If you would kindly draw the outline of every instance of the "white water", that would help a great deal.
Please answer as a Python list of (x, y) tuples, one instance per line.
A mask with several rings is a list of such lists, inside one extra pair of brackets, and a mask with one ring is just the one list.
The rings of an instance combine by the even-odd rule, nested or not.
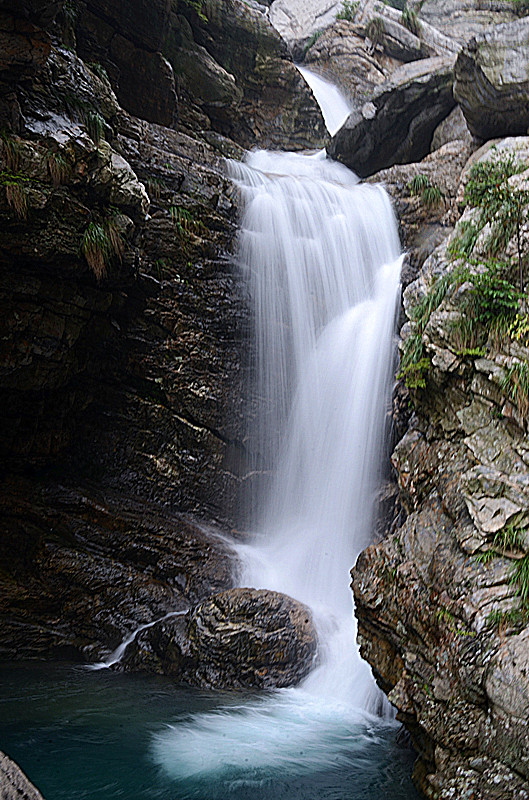
[(382, 187), (360, 185), (355, 176), (344, 167), (319, 156), (260, 152), (251, 154), (246, 164), (230, 162), (230, 173), (240, 186), (246, 206), (240, 237), (240, 266), (247, 274), (254, 303), (257, 348), (256, 391), (260, 404), (253, 444), (259, 456), (254, 468), (275, 471), (273, 486), (262, 500), (255, 543), (237, 548), (245, 565), (242, 585), (279, 590), (307, 603), (313, 610), (320, 636), (320, 663), (299, 688), (278, 692), (273, 696), (211, 713), (194, 715), (187, 723), (166, 729), (155, 738), (153, 756), (168, 775), (178, 779), (219, 777), (228, 773), (248, 782), (256, 770), (297, 774), (320, 771), (360, 756), (380, 699), (369, 670), (357, 652), (349, 569), (370, 540), (379, 463), (383, 444), (393, 364), (393, 333), (401, 264), (400, 249), (391, 205)]
[(138, 634), (143, 631), (152, 627), (158, 623), (174, 616), (180, 616), (186, 614), (187, 610), (170, 612), (162, 617), (142, 625), (137, 628), (127, 637), (123, 641), (115, 650), (110, 653), (104, 661), (85, 665), (85, 668), (91, 670), (99, 670), (109, 668), (118, 663), (123, 656), (127, 648), (135, 639)]
[(341, 128), (349, 115), (351, 110), (351, 106), (337, 87), (322, 78), (305, 67), (297, 65), (298, 69), (311, 89), (320, 107), (327, 128), (332, 137)]

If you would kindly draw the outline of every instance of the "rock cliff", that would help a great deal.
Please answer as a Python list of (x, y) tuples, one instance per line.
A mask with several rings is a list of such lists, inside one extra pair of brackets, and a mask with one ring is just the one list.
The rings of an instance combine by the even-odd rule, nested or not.
[[(405, 325), (402, 331), (402, 375), (406, 379), (412, 409), (407, 429), (391, 457), (401, 498), (385, 529), (388, 536), (361, 554), (353, 573), (361, 649), (410, 732), (419, 755), (414, 778), (427, 797), (529, 798), (529, 773), (527, 593), (529, 474), (525, 377), (529, 360), (526, 294), (519, 294), (519, 253), (525, 253), (525, 240), (504, 222), (505, 207), (487, 205), (494, 190), (522, 203), (529, 160), (528, 140), (521, 137), (486, 146), (471, 157), (456, 190), (445, 187), (444, 224), (466, 207), (454, 230), (447, 228), (444, 239), (424, 262), (418, 277), (404, 292)], [(416, 174), (426, 175), (435, 153), (415, 168)], [(484, 185), (491, 194), (479, 194)]]
[[(233, 584), (233, 557), (213, 526), (233, 524), (245, 473), (244, 418), (250, 357), (244, 357), (249, 323), (243, 281), (231, 257), (239, 210), (237, 192), (225, 175), (224, 156), (242, 157), (242, 145), (262, 143), (293, 147), (321, 144), (324, 128), (315, 101), (260, 7), (233, 0), (226, 4), (208, 4), (208, 25), (193, 5), (166, 0), (111, 3), (104, 0), (52, 3), (6, 0), (0, 4), (0, 325), (2, 342), (0, 364), (2, 491), (0, 650), (11, 657), (96, 657), (113, 648), (129, 631), (173, 609), (186, 607)], [(185, 63), (191, 47), (224, 83), (224, 106), (189, 82)]]

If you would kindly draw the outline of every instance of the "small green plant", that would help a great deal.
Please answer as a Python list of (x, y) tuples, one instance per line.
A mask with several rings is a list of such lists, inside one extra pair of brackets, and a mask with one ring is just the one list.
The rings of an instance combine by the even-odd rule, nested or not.
[(105, 83), (110, 84), (109, 76), (106, 70), (102, 64), (98, 62), (93, 62), (88, 65), (92, 71), (101, 81)]
[(407, 184), (411, 194), (414, 196), (419, 196), (423, 204), (428, 207), (435, 207), (440, 205), (444, 200), (444, 195), (440, 188), (436, 185), (432, 184), (428, 176), (420, 173), (412, 178)]
[(499, 319), (503, 320), (512, 319), (517, 315), (520, 295), (514, 286), (508, 281), (501, 277), (502, 264), (495, 262), (487, 262), (480, 266), (485, 268), (482, 272), (471, 273), (467, 271), (464, 275), (472, 284), (472, 290), (468, 294), (463, 306), (464, 311), (471, 314), (480, 322), (488, 328)]
[(485, 551), (478, 554), (474, 556), (474, 560), (478, 563), (485, 565), (487, 565), (493, 560), (496, 555), (495, 550), (489, 549)]
[(431, 365), (429, 358), (424, 357), (416, 361), (413, 361), (405, 366), (399, 371), (398, 378), (404, 378), (406, 385), (409, 389), (426, 388), (426, 380), (425, 376)]
[(496, 155), (492, 158), (475, 164), (470, 168), (469, 178), (464, 195), (465, 204), (480, 209), (480, 219), (477, 227), (481, 230), (488, 224), (491, 228), (484, 245), (489, 257), (494, 257), (505, 250), (512, 237), (516, 238), (519, 281), (520, 291), (523, 291), (524, 281), (525, 244), (522, 233), (529, 201), (529, 190), (518, 189), (510, 185), (509, 178), (525, 170), (526, 166), (515, 159), (513, 155)]
[(343, 0), (341, 9), (336, 16), (336, 19), (341, 20), (345, 20), (353, 22), (357, 11), (359, 6), (359, 2), (355, 0)]
[(429, 361), (424, 355), (424, 346), (422, 336), (432, 314), (439, 306), (445, 298), (451, 286), (461, 280), (461, 270), (455, 270), (437, 278), (428, 291), (415, 306), (410, 313), (410, 317), (414, 325), (414, 329), (406, 340), (401, 360), (400, 370), (397, 377), (404, 378), (408, 388), (425, 388), (425, 373), (430, 365)]
[(105, 121), (102, 115), (98, 111), (88, 110), (85, 114), (85, 121), (88, 133), (91, 139), (97, 144), (104, 138), (105, 128)]
[(506, 551), (514, 551), (523, 549), (525, 541), (523, 530), (512, 522), (496, 533), (493, 542), (495, 547), (501, 548), (504, 555)]
[(69, 174), (70, 168), (67, 160), (59, 151), (49, 150), (46, 157), (47, 170), (54, 185), (57, 186), (65, 182)]
[(199, 235), (204, 232), (205, 227), (201, 221), (197, 219), (192, 211), (181, 206), (170, 206), (170, 214), (175, 224), (177, 232), (181, 239), (185, 241), (189, 240), (192, 235)]
[(161, 196), (162, 190), (166, 188), (164, 181), (160, 178), (154, 176), (148, 178), (145, 183), (146, 188), (149, 195), (152, 198), (159, 200)]
[(321, 29), (314, 32), (310, 37), (306, 44), (305, 44), (303, 52), (305, 56), (310, 49), (319, 39), (323, 35), (323, 30)]
[(0, 174), (0, 185), (5, 187), (6, 197), (7, 202), (17, 218), (21, 220), (27, 220), (29, 209), (29, 186), (30, 182), (28, 177), (21, 174), (3, 170)]
[(370, 40), (374, 49), (381, 41), (385, 31), (384, 21), (380, 16), (376, 16), (369, 20), (365, 30), (366, 37)]
[(529, 315), (517, 314), (514, 318), (509, 321), (506, 332), (510, 339), (529, 346)]
[(521, 606), (527, 609), (529, 606), (529, 553), (522, 558), (516, 561), (512, 568), (511, 577), (511, 584), (515, 585), (517, 589), (517, 593), (521, 600)]
[(114, 256), (121, 260), (124, 248), (124, 243), (114, 218), (110, 218), (104, 223), (90, 222), (83, 235), (81, 250), (88, 264), (99, 282), (106, 274), (108, 266)]
[(418, 14), (416, 10), (411, 8), (406, 4), (403, 8), (400, 21), (403, 26), (416, 36), (420, 36), (421, 26), (418, 18)]
[(501, 381), (501, 388), (508, 396), (517, 407), (523, 419), (525, 420), (529, 419), (529, 364), (525, 361), (517, 361), (507, 368)]
[(2, 158), (8, 170), (13, 172), (17, 172), (20, 166), (21, 150), (21, 141), (15, 138), (7, 131), (4, 130), (0, 132), (0, 142)]
[(450, 323), (451, 339), (459, 355), (464, 356), (482, 356), (486, 353), (483, 345), (485, 336), (483, 327), (479, 323), (475, 317), (471, 315), (463, 314), (459, 317)]
[(459, 224), (457, 230), (457, 234), (450, 243), (447, 249), (447, 253), (452, 260), (460, 258), (467, 260), (469, 259), (475, 244), (479, 235), (480, 230), (475, 223), (469, 220), (462, 220)]

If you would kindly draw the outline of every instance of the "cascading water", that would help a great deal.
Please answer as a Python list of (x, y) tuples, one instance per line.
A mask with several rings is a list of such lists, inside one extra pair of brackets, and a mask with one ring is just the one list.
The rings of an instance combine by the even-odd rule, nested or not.
[(250, 155), (245, 164), (230, 161), (229, 172), (240, 188), (246, 205), (240, 236), (240, 263), (248, 276), (254, 305), (257, 356), (256, 391), (260, 404), (254, 442), (258, 469), (277, 475), (262, 503), (253, 544), (238, 547), (244, 566), (243, 585), (282, 591), (311, 606), (320, 632), (320, 663), (301, 687), (214, 713), (196, 715), (187, 723), (167, 730), (156, 738), (154, 756), (167, 773), (178, 779), (228, 776), (247, 783), (267, 769), (301, 775), (350, 760), (363, 751), (377, 694), (370, 672), (357, 653), (349, 569), (370, 538), (378, 467), (382, 450), (393, 363), (393, 336), (401, 267), (400, 247), (389, 199), (381, 187), (358, 184), (357, 178), (343, 166), (326, 160), (324, 152), (314, 156), (260, 151)]

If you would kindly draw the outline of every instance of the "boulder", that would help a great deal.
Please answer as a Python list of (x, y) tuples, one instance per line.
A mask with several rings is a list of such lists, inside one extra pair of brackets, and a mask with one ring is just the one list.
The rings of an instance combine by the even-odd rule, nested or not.
[(455, 65), (455, 77), (454, 94), (463, 111), (469, 129), (476, 136), (484, 140), (496, 137), (520, 135), (527, 133), (529, 122), (529, 18), (523, 18), (511, 23), (496, 26), (473, 38), (460, 52)]
[(509, 0), (493, 0), (493, 2), (479, 2), (479, 0), (426, 0), (418, 3), (412, 2), (411, 6), (420, 5), (420, 20), (424, 21), (447, 36), (462, 44), (470, 40), (473, 36), (480, 35), (493, 26), (516, 19), (519, 13), (515, 3), (509, 2)]
[(400, 67), (388, 81), (377, 88), (372, 98), (359, 109), (353, 111), (344, 125), (333, 138), (328, 149), (329, 156), (345, 164), (361, 176), (365, 177), (394, 164), (418, 161), (429, 153), (433, 133), (438, 124), (448, 115), (455, 104), (452, 94), (453, 62), (452, 58), (440, 57), (431, 59), (425, 59)]
[(6, 755), (0, 751), (0, 800), (43, 800), (42, 796), (38, 789), (33, 785), (22, 771), (19, 766)]
[(176, 617), (165, 620), (139, 634), (134, 643), (129, 646), (124, 658), (125, 669), (141, 669), (169, 674), (196, 685), (219, 688), (279, 688), (296, 684), (307, 675), (314, 661), (317, 645), (317, 638), (310, 610), (301, 603), (288, 596), (272, 591), (236, 587), (212, 596), (193, 608), (186, 617)]

